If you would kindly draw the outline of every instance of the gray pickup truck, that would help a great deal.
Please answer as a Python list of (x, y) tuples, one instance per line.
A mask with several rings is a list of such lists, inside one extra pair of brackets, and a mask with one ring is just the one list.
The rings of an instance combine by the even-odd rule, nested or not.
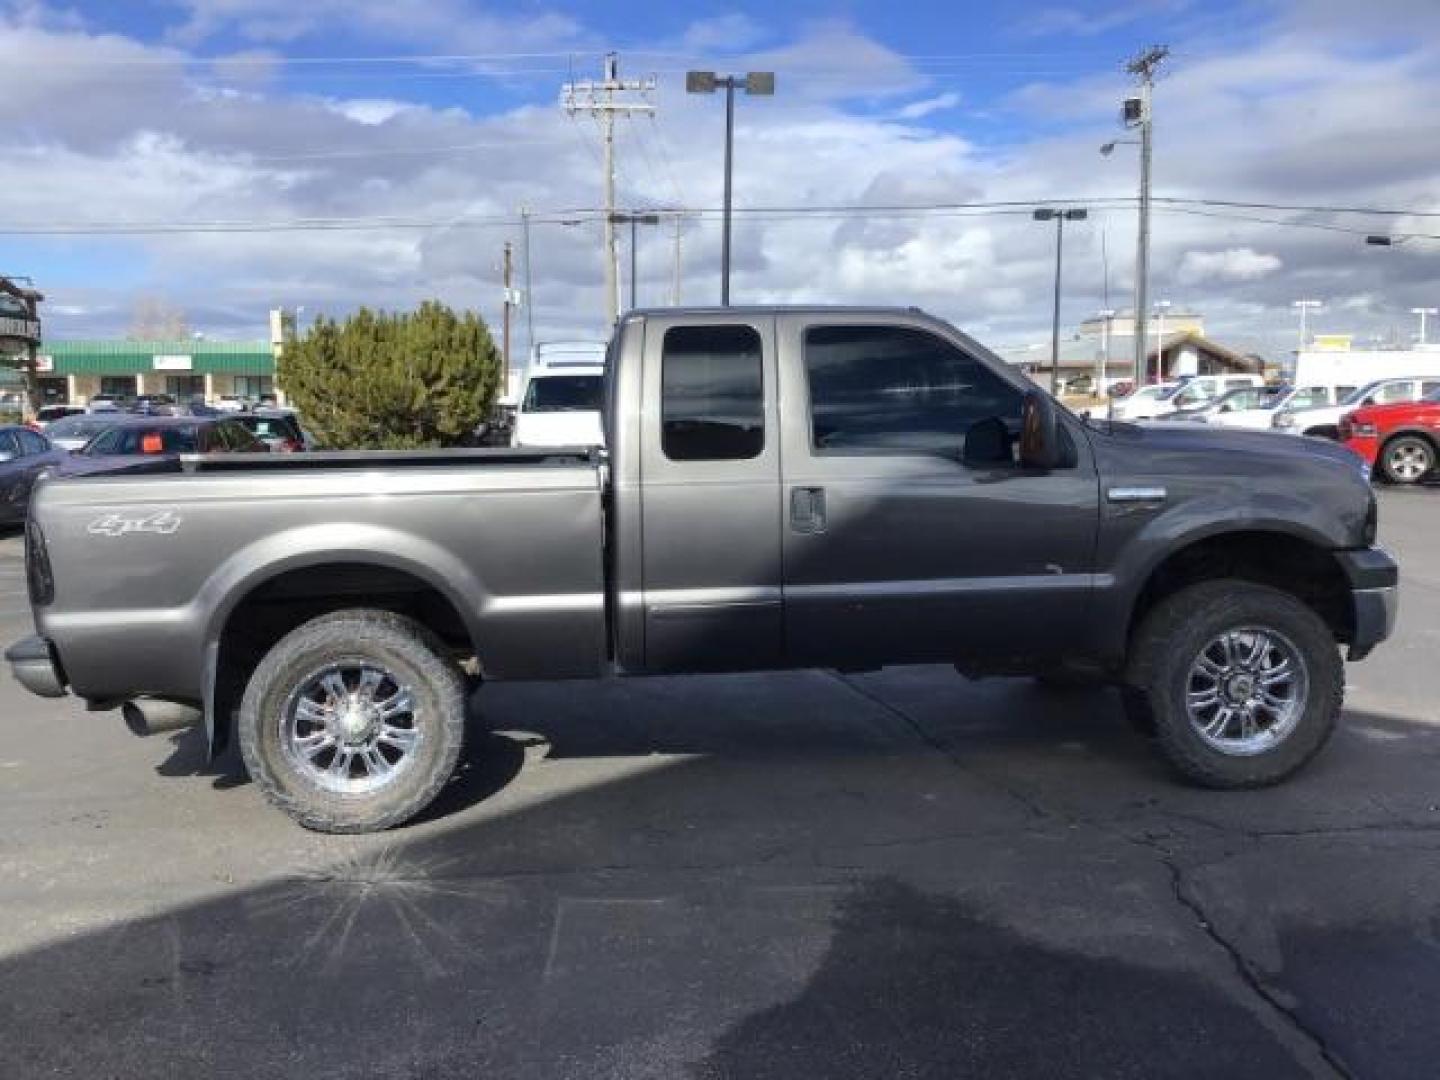
[(605, 416), (608, 449), (194, 456), (152, 473), (55, 480), (40, 485), (27, 529), (27, 567), (37, 633), (6, 651), (16, 678), (38, 695), (74, 694), (99, 709), (173, 702), (203, 718), (213, 752), (236, 735), (249, 772), (274, 802), (311, 829), (364, 832), (401, 823), (426, 807), (453, 771), (463, 744), (467, 695), (474, 681), (508, 680), (946, 662), (970, 676), (994, 674), (1116, 683), (1130, 712), (1184, 777), (1220, 789), (1270, 784), (1294, 772), (1325, 744), (1342, 707), (1343, 651), (1359, 660), (1392, 631), (1398, 568), (1375, 543), (1376, 505), (1361, 461), (1339, 446), (1269, 434), (1090, 421), (1068, 413), (969, 337), (917, 310), (816, 308), (637, 311), (622, 319), (609, 349)]

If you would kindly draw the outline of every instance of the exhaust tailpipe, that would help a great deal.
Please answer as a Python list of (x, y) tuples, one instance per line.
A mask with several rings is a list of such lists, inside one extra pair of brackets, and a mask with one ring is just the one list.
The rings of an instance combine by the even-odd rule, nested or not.
[(127, 728), (134, 734), (142, 737), (180, 730), (198, 723), (202, 718), (202, 711), (195, 706), (158, 699), (141, 698), (125, 702), (120, 709)]

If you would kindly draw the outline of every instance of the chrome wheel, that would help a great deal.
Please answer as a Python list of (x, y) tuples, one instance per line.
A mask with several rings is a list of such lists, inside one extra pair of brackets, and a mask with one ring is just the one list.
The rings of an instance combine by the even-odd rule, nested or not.
[(421, 718), (412, 690), (390, 671), (365, 659), (330, 664), (308, 675), (288, 698), (280, 719), (280, 746), (291, 765), (311, 782), (328, 791), (349, 794), (370, 794), (390, 784), (412, 764), (423, 737)]
[(1403, 439), (1392, 445), (1386, 452), (1387, 473), (1394, 479), (1406, 483), (1414, 483), (1424, 478), (1431, 469), (1434, 463), (1432, 453), (1424, 443), (1415, 439)]
[(1205, 743), (1223, 753), (1236, 756), (1250, 756), (1267, 752), (1283, 742), (1298, 726), (1308, 701), (1309, 680), (1305, 662), (1296, 646), (1277, 631), (1251, 626), (1228, 631), (1211, 640), (1192, 661), (1186, 681), (1186, 709), (1192, 727)]

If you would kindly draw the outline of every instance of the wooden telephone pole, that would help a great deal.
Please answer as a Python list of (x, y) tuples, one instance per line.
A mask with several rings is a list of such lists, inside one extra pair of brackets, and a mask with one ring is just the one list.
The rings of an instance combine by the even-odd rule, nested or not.
[(510, 388), (511, 368), (512, 313), (515, 298), (512, 286), (513, 268), (513, 245), (509, 240), (504, 243), (503, 260), (503, 287), (504, 291), (502, 345), (503, 367), (503, 377), (501, 396), (508, 394)]

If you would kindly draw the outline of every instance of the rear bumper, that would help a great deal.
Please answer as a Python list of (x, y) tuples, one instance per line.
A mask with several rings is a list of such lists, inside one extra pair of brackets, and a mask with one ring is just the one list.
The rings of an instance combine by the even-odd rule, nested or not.
[(1374, 647), (1392, 634), (1398, 612), (1398, 566), (1388, 553), (1377, 547), (1339, 552), (1337, 557), (1351, 584), (1353, 632), (1348, 655), (1350, 661), (1363, 659)]
[(66, 681), (52, 645), (45, 637), (31, 636), (16, 643), (7, 649), (4, 655), (16, 680), (33, 694), (48, 698), (58, 698), (66, 695)]

